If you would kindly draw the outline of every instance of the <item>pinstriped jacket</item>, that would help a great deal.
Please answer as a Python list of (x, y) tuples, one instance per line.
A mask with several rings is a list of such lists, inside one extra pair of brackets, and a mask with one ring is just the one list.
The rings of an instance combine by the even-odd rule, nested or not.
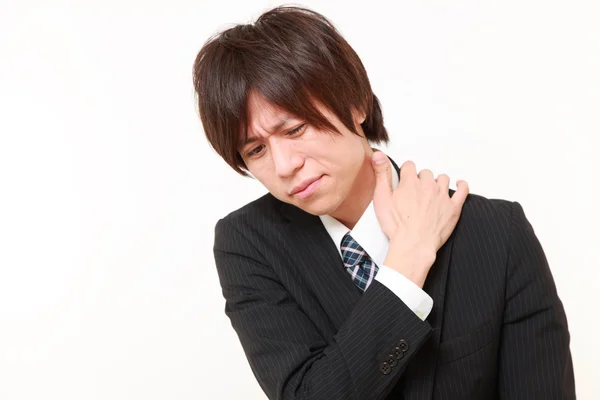
[(567, 320), (542, 248), (519, 203), (469, 194), (454, 232), (440, 250), (427, 278), (424, 289), (434, 300), (433, 310), (423, 322), (391, 291), (375, 280), (363, 294), (352, 282), (335, 247), (320, 219), (267, 194), (218, 221), (215, 230), (214, 256), (226, 305), (225, 311), (237, 333), (256, 379), (269, 398), (282, 400), (469, 399), (575, 399), (575, 391)]

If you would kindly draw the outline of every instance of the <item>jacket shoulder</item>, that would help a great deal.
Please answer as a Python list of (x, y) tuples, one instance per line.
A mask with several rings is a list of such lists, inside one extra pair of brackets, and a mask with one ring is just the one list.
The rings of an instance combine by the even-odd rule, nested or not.
[(281, 211), (283, 203), (272, 195), (268, 193), (261, 197), (231, 212), (217, 221), (215, 228), (215, 241), (217, 242), (226, 238), (231, 239), (240, 235), (246, 238), (258, 238), (267, 236), (271, 237), (274, 226), (283, 224), (286, 220)]
[(463, 207), (463, 213), (469, 218), (476, 218), (480, 219), (493, 220), (500, 223), (504, 221), (508, 222), (510, 219), (514, 202), (506, 199), (490, 198), (477, 194), (469, 194)]
[[(453, 234), (457, 238), (461, 238), (472, 244), (475, 240), (478, 246), (492, 249), (505, 251), (508, 248), (511, 234), (511, 226), (515, 207), (518, 203), (508, 200), (503, 199), (489, 198), (476, 194), (469, 194), (463, 206), (459, 221)], [(459, 240), (459, 243), (464, 241)]]

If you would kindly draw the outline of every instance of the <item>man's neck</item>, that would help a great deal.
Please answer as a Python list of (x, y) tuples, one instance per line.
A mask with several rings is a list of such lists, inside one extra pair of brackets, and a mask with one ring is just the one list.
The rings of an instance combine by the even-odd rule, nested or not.
[(372, 202), (375, 186), (375, 174), (371, 165), (370, 157), (365, 157), (362, 167), (347, 198), (343, 202), (331, 215), (331, 216), (339, 221), (349, 229), (353, 229), (356, 224), (364, 213), (368, 205)]

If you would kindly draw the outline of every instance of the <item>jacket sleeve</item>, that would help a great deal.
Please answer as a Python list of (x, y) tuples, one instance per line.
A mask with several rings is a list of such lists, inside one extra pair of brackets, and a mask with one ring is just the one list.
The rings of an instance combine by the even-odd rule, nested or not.
[(432, 332), (429, 323), (420, 319), (396, 296), (380, 282), (373, 281), (333, 339), (325, 339), (278, 279), (272, 268), (266, 263), (252, 240), (223, 218), (216, 224), (214, 252), (219, 278), (226, 304), (225, 310), (239, 338), (254, 375), (269, 399), (291, 400), (296, 399), (360, 400), (385, 398), (403, 373), (409, 361)]
[(519, 203), (514, 202), (512, 206), (510, 247), (507, 267), (506, 298), (500, 349), (499, 378), (499, 394), (501, 399), (526, 399), (530, 400), (575, 399), (575, 393), (572, 361), (569, 347), (570, 339), (565, 311), (557, 293), (554, 281), (542, 247), (524, 213), (523, 209)]

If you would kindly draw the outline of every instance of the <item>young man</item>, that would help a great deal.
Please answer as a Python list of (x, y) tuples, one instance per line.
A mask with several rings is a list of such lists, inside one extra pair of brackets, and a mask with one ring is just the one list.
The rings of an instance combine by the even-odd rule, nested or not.
[(270, 399), (553, 399), (574, 398), (574, 382), (566, 317), (542, 249), (519, 203), (468, 194), (468, 183), (459, 180), (456, 191), (450, 190), (448, 175), (433, 176), (430, 170), (416, 171), (413, 162), (405, 162), (401, 169), (381, 152), (372, 150), (371, 144), (389, 141), (378, 100), (373, 94), (364, 67), (355, 52), (323, 16), (308, 10), (284, 6), (265, 13), (252, 25), (234, 26), (205, 43), (194, 64), (194, 81), (200, 114), (207, 138), (224, 160), (240, 174), (250, 173), (271, 192), (220, 220), (216, 225), (214, 253), (228, 315), (238, 335), (257, 380)]

